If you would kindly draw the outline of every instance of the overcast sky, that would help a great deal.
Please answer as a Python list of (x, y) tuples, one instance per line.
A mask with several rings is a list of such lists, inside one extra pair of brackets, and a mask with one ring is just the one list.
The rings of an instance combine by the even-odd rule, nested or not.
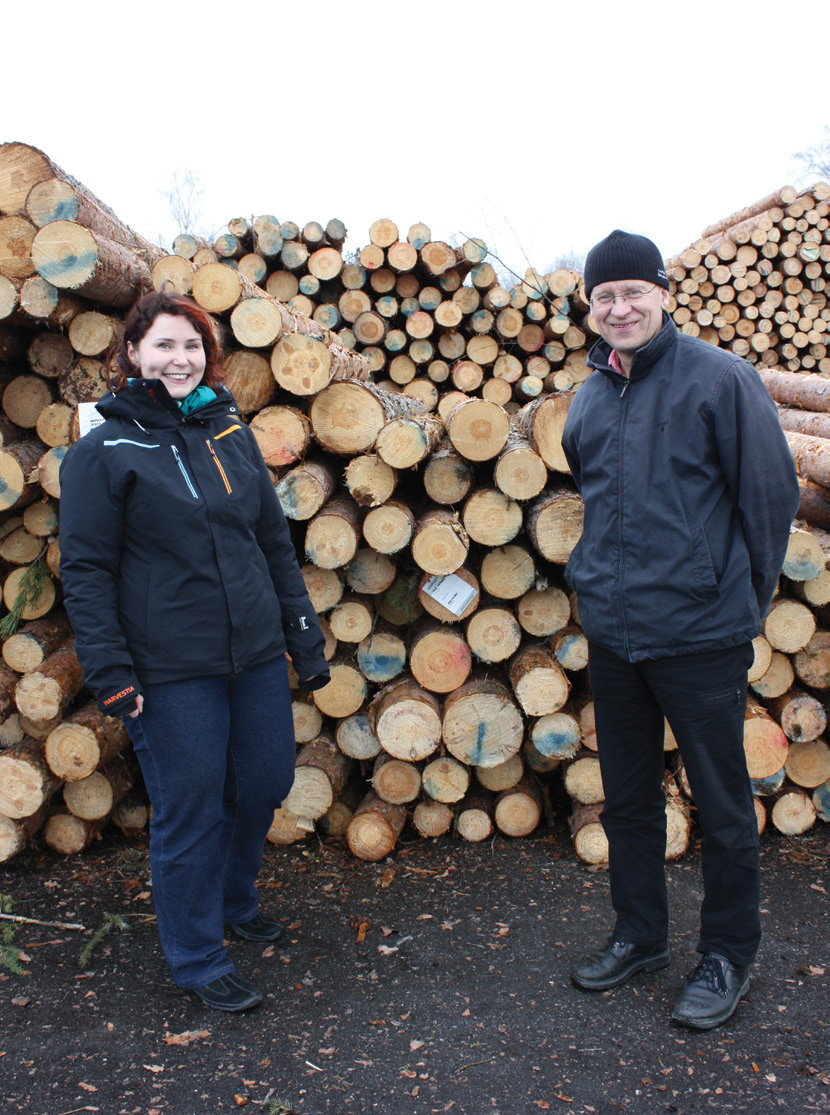
[(173, 171), (195, 170), (202, 186), (203, 225), (217, 234), (232, 217), (269, 213), (300, 224), (340, 217), (350, 229), (346, 249), (363, 247), (373, 220), (389, 216), (405, 234), (416, 220), (430, 225), (435, 239), (481, 237), (513, 271), (548, 270), (561, 255), (581, 254), (616, 226), (648, 234), (668, 257), (694, 241), (704, 227), (799, 177), (791, 154), (819, 141), (830, 114), (822, 44), (814, 41), (824, 7), (788, 9), (770, 0), (661, 0), (490, 3), (486, 0), (262, 2), (197, 4), (175, 0), (143, 0), (139, 5), (41, 0), (35, 14), (21, 2), (3, 14), (2, 138), (37, 145), (146, 237), (170, 245), (174, 232), (164, 198)]

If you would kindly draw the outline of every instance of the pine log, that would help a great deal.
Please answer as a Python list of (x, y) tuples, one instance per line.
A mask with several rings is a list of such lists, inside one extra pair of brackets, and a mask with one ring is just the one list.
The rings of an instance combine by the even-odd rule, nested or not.
[(376, 696), (369, 707), (369, 717), (370, 723), (383, 749), (393, 757), (414, 762), (428, 757), (435, 751), (441, 739), (442, 729), (440, 707), (433, 694), (422, 688), (410, 677), (405, 677), (384, 687)]
[(786, 777), (796, 786), (812, 790), (822, 785), (830, 779), (830, 748), (823, 739), (814, 738), (794, 742), (790, 745), (785, 766)]
[(541, 493), (547, 481), (548, 476), (546, 464), (541, 456), (531, 445), (528, 439), (518, 426), (511, 426), (506, 444), (499, 456), (494, 467), (494, 480), (497, 487), (511, 499), (522, 501), (533, 499)]
[(599, 867), (607, 865), (609, 857), (609, 848), (607, 838), (600, 822), (600, 817), (604, 806), (603, 802), (588, 804), (575, 804), (569, 820), (569, 824), (574, 843), (574, 851), (579, 861), (589, 865)]
[(382, 624), (359, 643), (357, 655), (361, 671), (370, 682), (383, 684), (400, 675), (406, 665), (406, 649), (404, 641), (390, 629), (384, 629)]
[[(22, 375), (14, 378), (4, 389), (2, 398), (3, 412), (17, 426), (24, 429), (34, 429), (40, 412), (54, 400), (53, 389), (47, 381), (36, 375)], [(15, 447), (9, 445), (9, 450)]]
[(276, 468), (293, 463), (304, 456), (309, 445), (311, 433), (311, 425), (307, 417), (293, 407), (281, 406), (264, 407), (250, 422), (250, 428), (255, 437), (266, 464)]
[(787, 836), (801, 835), (809, 830), (815, 822), (817, 814), (816, 808), (809, 796), (800, 790), (791, 790), (779, 797), (772, 808), (771, 819), (774, 826), (778, 831)]
[(337, 483), (334, 471), (327, 463), (321, 460), (307, 460), (298, 464), (283, 476), (276, 485), (276, 491), (286, 518), (298, 521), (305, 521), (313, 517), (326, 503), (334, 492)]
[(151, 274), (145, 259), (134, 250), (117, 243), (70, 221), (61, 220), (49, 223), (37, 232), (31, 246), (31, 257), (38, 274), (58, 288), (74, 291), (93, 301), (106, 306), (129, 307), (139, 294), (152, 288)]
[(573, 758), (577, 755), (582, 745), (582, 733), (578, 717), (566, 708), (555, 712), (542, 715), (531, 724), (528, 739), (538, 754), (557, 763)]
[(750, 779), (762, 779), (771, 776), (785, 765), (788, 751), (788, 740), (781, 728), (762, 707), (750, 701), (747, 706), (744, 729), (744, 747)]
[(315, 565), (303, 565), (300, 570), (313, 607), (316, 613), (321, 614), (331, 609), (341, 599), (344, 589), (341, 571), (323, 569)]
[(496, 488), (491, 488), (482, 486), (473, 491), (468, 497), (462, 510), (462, 522), (470, 538), (474, 541), (489, 546), (503, 546), (513, 540), (521, 529), (523, 520), (522, 510), (519, 504)]
[(391, 467), (397, 469), (413, 468), (426, 459), (438, 445), (444, 433), (444, 424), (437, 416), (429, 414), (417, 414), (394, 418), (387, 422), (379, 432), (375, 443), (376, 453)]
[(347, 464), (344, 476), (345, 484), (355, 502), (360, 506), (373, 508), (380, 506), (392, 497), (397, 481), (397, 473), (376, 454), (372, 453), (355, 456)]
[(63, 796), (66, 807), (73, 815), (87, 821), (103, 820), (109, 817), (115, 805), (133, 788), (133, 772), (130, 765), (123, 756), (118, 756), (100, 770), (94, 772), (84, 778), (68, 782), (63, 786)]
[(113, 824), (129, 839), (136, 839), (146, 835), (149, 822), (149, 810), (145, 801), (138, 797), (128, 793), (115, 805), (110, 818)]
[(577, 672), (584, 669), (588, 663), (588, 642), (578, 625), (569, 625), (557, 634), (552, 644), (554, 656), (561, 667), (570, 672)]
[(447, 804), (432, 801), (428, 796), (424, 796), (414, 810), (412, 820), (417, 831), (423, 838), (434, 838), (444, 835), (451, 828), (453, 821), (453, 811)]
[(460, 504), (470, 491), (473, 477), (471, 466), (452, 445), (447, 437), (433, 453), (424, 470), (422, 479), (425, 492), (434, 503), (444, 505)]
[(411, 547), (412, 557), (419, 568), (432, 575), (443, 575), (453, 573), (463, 565), (469, 552), (469, 540), (466, 531), (454, 513), (437, 507), (425, 513), (418, 521)]
[(326, 813), (346, 785), (353, 762), (341, 752), (331, 736), (324, 734), (307, 743), (301, 748), (296, 760), (294, 783), (283, 805), (298, 816), (300, 828), (307, 821), (309, 832), (313, 827), (313, 823)]
[(332, 634), (339, 642), (360, 644), (371, 634), (374, 623), (374, 610), (372, 601), (350, 594), (344, 596), (327, 617)]
[(751, 687), (760, 697), (773, 699), (779, 697), (790, 689), (795, 675), (792, 662), (788, 656), (778, 651), (774, 651), (771, 656), (770, 664), (762, 676), (750, 682)]
[(374, 758), (381, 752), (381, 746), (376, 734), (373, 729), (369, 717), (365, 711), (361, 710), (354, 714), (339, 720), (335, 729), (335, 735), (338, 746), (343, 753), (351, 758), (358, 760), (365, 760)]
[(443, 716), (443, 741), (450, 754), (462, 762), (478, 767), (492, 767), (501, 764), (520, 751), (524, 729), (521, 713), (512, 694), (503, 683), (495, 678), (476, 673), (467, 682), (448, 694), (445, 700)]
[(812, 741), (821, 736), (827, 725), (827, 716), (823, 704), (815, 697), (795, 688), (791, 688), (785, 694), (771, 701), (768, 707), (773, 717), (780, 725), (788, 739), (792, 741)]
[(569, 622), (571, 611), (568, 597), (560, 588), (550, 586), (543, 589), (532, 588), (521, 597), (516, 608), (516, 614), (522, 629), (532, 636), (543, 637), (554, 635), (565, 627)]
[(570, 682), (551, 651), (541, 646), (526, 646), (520, 650), (508, 664), (508, 675), (513, 692), (526, 716), (541, 716), (556, 712), (566, 704), (570, 690)]
[(154, 263), (151, 270), (151, 280), (154, 289), (159, 290), (166, 284), (178, 293), (187, 295), (191, 293), (193, 277), (195, 270), (194, 263), (178, 254), (161, 257)]
[(372, 789), (381, 800), (396, 805), (407, 804), (419, 798), (422, 783), (421, 770), (416, 764), (395, 758), (385, 753), (380, 753), (374, 761), (372, 779)]
[(748, 672), (748, 681), (751, 683), (756, 681), (762, 677), (769, 668), (772, 661), (773, 650), (771, 646), (763, 635), (757, 635), (752, 642), (754, 654), (753, 662)]
[(18, 820), (0, 814), (0, 863), (6, 863), (26, 847), (27, 842), (43, 826), (46, 815), (46, 810), (42, 809), (31, 816)]
[(83, 672), (74, 650), (74, 640), (71, 640), (44, 660), (38, 669), (23, 676), (16, 687), (15, 699), (19, 712), (33, 720), (47, 720), (59, 716), (83, 687)]
[(297, 691), (292, 693), (292, 714), (294, 737), (297, 744), (307, 743), (319, 736), (323, 725), (322, 713), (313, 702), (311, 694), (306, 692)]
[(524, 547), (514, 543), (488, 551), (482, 561), (480, 576), (482, 588), (494, 598), (509, 600), (524, 596), (532, 587), (537, 577), (532, 557)]
[(795, 671), (801, 681), (810, 688), (823, 690), (830, 687), (830, 632), (818, 630), (803, 649), (796, 654), (793, 660)]
[(15, 565), (29, 565), (39, 557), (43, 549), (43, 542), (41, 538), (31, 535), (22, 524), (0, 537), (0, 560)]
[(78, 854), (85, 849), (95, 840), (105, 823), (104, 819), (94, 821), (84, 820), (68, 812), (56, 812), (49, 817), (43, 829), (43, 838), (45, 843), (56, 852), (66, 855)]
[(373, 793), (369, 793), (361, 802), (356, 810), (348, 827), (346, 835), (347, 842), (352, 854), (365, 861), (374, 862), (384, 858), (392, 852), (406, 820), (406, 813), (402, 807), (383, 802)]
[(51, 730), (45, 741), (44, 754), (50, 769), (60, 778), (67, 781), (83, 779), (116, 757), (130, 743), (121, 718), (104, 716), (93, 702), (76, 711)]
[(599, 762), (596, 756), (588, 754), (579, 756), (565, 766), (564, 782), (566, 791), (573, 800), (582, 804), (592, 804), (604, 801), (605, 797)]
[(565, 564), (579, 539), (583, 528), (584, 508), (581, 498), (573, 488), (563, 482), (555, 486), (551, 485), (546, 492), (531, 504), (526, 515), (525, 528), (529, 538), (538, 552), (549, 561), (559, 564)]
[(538, 786), (531, 778), (527, 777), (515, 786), (501, 792), (495, 800), (494, 817), (498, 829), (506, 835), (514, 837), (526, 836), (535, 830), (541, 820), (542, 812), (542, 796)]
[(0, 814), (17, 821), (33, 815), (44, 806), (63, 783), (49, 768), (44, 759), (42, 742), (25, 736), (21, 743), (0, 753)]
[(345, 499), (334, 499), (324, 506), (310, 522), (305, 534), (305, 553), (312, 563), (326, 569), (334, 569), (348, 564), (357, 552), (360, 535), (360, 511), (354, 503)]
[(10, 668), (21, 675), (38, 669), (44, 660), (67, 641), (70, 635), (70, 629), (68, 620), (63, 610), (52, 610), (48, 615), (25, 624), (14, 634), (3, 642), (2, 651), (3, 659)]
[(404, 502), (389, 500), (383, 504), (368, 511), (362, 523), (362, 533), (368, 545), (381, 554), (395, 554), (409, 546), (416, 528), (415, 516)]
[(80, 357), (61, 375), (58, 381), (59, 393), (64, 402), (73, 407), (82, 402), (98, 401), (107, 391), (107, 369), (99, 359), (88, 357)]
[(505, 661), (518, 650), (521, 640), (521, 628), (513, 612), (507, 609), (493, 606), (476, 611), (468, 621), (466, 629), (466, 640), (473, 654), (482, 662), (492, 664)]
[(383, 593), (393, 585), (396, 575), (396, 567), (392, 560), (386, 555), (377, 552), (368, 546), (359, 549), (347, 567), (346, 572), (347, 583), (353, 591), (373, 595)]
[(816, 537), (810, 531), (793, 527), (791, 530), (782, 571), (791, 581), (802, 582), (812, 580), (825, 571), (827, 559), (825, 553)]
[(356, 712), (364, 703), (367, 693), (366, 680), (355, 666), (345, 659), (337, 659), (330, 664), (330, 680), (326, 685), (313, 692), (313, 700), (323, 715), (338, 718), (349, 716)]
[(493, 833), (495, 829), (495, 799), (485, 791), (477, 790), (467, 794), (463, 800), (457, 812), (456, 825), (456, 831), (465, 841), (477, 843), (488, 839)]
[(442, 756), (431, 761), (425, 765), (422, 774), (423, 788), (431, 799), (448, 804), (455, 804), (463, 798), (469, 788), (470, 772), (466, 765), (449, 756)]
[(472, 666), (472, 658), (469, 646), (460, 632), (430, 620), (422, 623), (413, 635), (409, 649), (409, 668), (417, 683), (426, 690), (436, 693), (448, 693), (455, 690), (466, 681)]
[(362, 779), (352, 778), (345, 789), (323, 817), (319, 821), (317, 827), (322, 834), (338, 838), (345, 838), (348, 826), (364, 793), (364, 785)]
[(472, 461), (486, 461), (498, 456), (505, 447), (510, 428), (510, 419), (505, 410), (496, 403), (483, 399), (468, 399), (457, 404), (445, 417), (447, 432), (453, 446), (465, 459)]
[(23, 524), (29, 533), (39, 538), (49, 538), (57, 533), (58, 521), (57, 510), (54, 504), (45, 499), (29, 505), (23, 510)]

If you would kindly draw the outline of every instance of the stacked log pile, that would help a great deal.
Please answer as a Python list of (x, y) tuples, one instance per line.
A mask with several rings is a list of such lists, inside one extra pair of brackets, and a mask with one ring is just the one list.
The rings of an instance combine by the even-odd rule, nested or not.
[[(453, 832), (469, 840), (531, 833), (570, 793), (577, 856), (601, 864), (608, 853), (598, 820), (602, 799), (586, 667), (586, 644), (561, 573), (581, 529), (581, 507), (561, 451), (561, 431), (573, 393), (585, 377), (593, 324), (574, 272), (529, 273), (509, 291), (498, 283), (483, 242), (470, 239), (459, 248), (434, 242), (426, 225), (412, 226), (405, 237), (389, 219), (377, 221), (355, 259), (343, 255), (343, 224), (297, 226), (271, 217), (234, 220), (212, 245), (180, 235), (170, 256), (145, 242), (35, 149), (11, 143), (0, 148), (0, 377), (4, 415), (0, 423), (0, 545), (6, 609), (23, 624), (5, 637), (0, 697), (0, 827), (0, 860), (14, 853), (48, 820), (44, 833), (73, 831), (53, 847), (85, 847), (110, 814), (92, 815), (88, 800), (97, 787), (125, 831), (141, 830), (141, 817), (128, 789), (135, 776), (120, 724), (99, 716), (84, 690), (59, 598), (59, 460), (79, 433), (78, 406), (104, 393), (104, 358), (126, 307), (139, 291), (169, 280), (212, 312), (226, 348), (226, 379), (263, 451), (301, 555), (307, 587), (326, 633), (333, 680), (311, 696), (295, 691), (293, 705), (298, 751), (295, 787), (273, 821), (271, 840), (290, 843), (315, 829), (345, 838), (355, 855), (372, 860), (388, 855), (407, 823), (424, 837)], [(762, 755), (755, 783), (782, 831), (796, 831), (792, 794), (801, 792), (827, 820), (823, 730), (816, 708), (822, 646), (813, 630), (798, 647), (789, 606), (820, 619), (823, 559), (796, 557), (816, 536), (805, 526), (782, 586), (776, 620), (756, 643), (755, 697), (747, 722), (747, 756)], [(668, 730), (666, 787), (670, 858), (683, 853), (690, 835), (690, 797)], [(79, 277), (74, 246), (81, 241), (94, 262)], [(680, 288), (673, 292), (675, 317), (689, 302)], [(30, 279), (46, 299), (38, 308), (25, 287)], [(801, 691), (781, 703), (796, 675)]]

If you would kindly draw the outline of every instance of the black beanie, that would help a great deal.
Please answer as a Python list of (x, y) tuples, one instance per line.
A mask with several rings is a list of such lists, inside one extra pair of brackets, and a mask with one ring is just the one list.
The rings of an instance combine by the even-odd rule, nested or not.
[(590, 299), (593, 288), (599, 284), (611, 281), (642, 280), (669, 289), (669, 280), (664, 267), (664, 262), (656, 245), (649, 239), (641, 235), (632, 234), (616, 229), (591, 249), (586, 258), (584, 273), (585, 297)]

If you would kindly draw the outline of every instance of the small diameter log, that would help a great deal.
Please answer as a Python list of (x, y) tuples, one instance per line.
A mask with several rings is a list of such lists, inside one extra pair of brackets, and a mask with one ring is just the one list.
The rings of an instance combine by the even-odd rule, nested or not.
[(437, 693), (448, 693), (455, 690), (467, 680), (472, 666), (472, 656), (469, 646), (463, 636), (455, 629), (437, 624), (431, 620), (426, 622), (414, 633), (409, 650), (409, 667), (416, 681), (426, 690)]
[(45, 741), (44, 754), (50, 769), (59, 777), (67, 781), (83, 779), (113, 759), (130, 743), (121, 718), (108, 717), (99, 712), (95, 703), (90, 703), (77, 711), (51, 730)]
[(488, 546), (502, 546), (513, 540), (521, 529), (523, 520), (522, 510), (519, 504), (496, 488), (480, 487), (473, 491), (467, 499), (462, 510), (462, 521), (468, 534), (472, 540)]
[(193, 277), (195, 270), (192, 261), (176, 254), (163, 257), (154, 264), (151, 271), (151, 279), (154, 290), (160, 290), (165, 283), (170, 284), (177, 293), (187, 295), (191, 293)]
[(273, 820), (266, 838), (269, 843), (280, 845), (288, 845), (303, 840), (308, 834), (308, 830), (300, 825), (300, 818), (284, 805), (275, 811)]
[(548, 479), (548, 471), (544, 460), (532, 447), (526, 436), (515, 426), (511, 426), (506, 445), (499, 455), (494, 468), (494, 481), (499, 490), (513, 500), (524, 501), (535, 498), (541, 493)]
[(0, 274), (16, 283), (21, 283), (36, 271), (31, 255), (32, 247), (37, 230), (31, 222), (20, 216), (0, 217)]
[(15, 692), (15, 701), (20, 713), (32, 720), (49, 720), (61, 715), (66, 707), (83, 688), (83, 674), (80, 663), (75, 653), (73, 640), (51, 654), (38, 669), (24, 676), (17, 685)]
[(32, 241), (31, 257), (38, 274), (59, 289), (71, 290), (102, 306), (129, 307), (142, 291), (152, 289), (152, 280), (148, 265), (136, 252), (70, 221), (53, 221), (39, 230)]
[(516, 416), (515, 421), (518, 427), (524, 434), (532, 448), (550, 470), (562, 473), (570, 472), (562, 447), (562, 433), (569, 408), (574, 394), (566, 392), (558, 392), (535, 399), (523, 407)]
[(461, 503), (470, 491), (473, 477), (471, 466), (454, 448), (447, 438), (433, 453), (423, 472), (423, 484), (425, 492), (434, 503), (444, 505)]
[(505, 661), (518, 650), (521, 640), (521, 628), (513, 612), (505, 608), (489, 607), (476, 611), (468, 621), (466, 629), (466, 638), (471, 651), (479, 661), (490, 664)]
[(43, 825), (46, 814), (45, 808), (27, 818), (16, 820), (0, 814), (0, 863), (7, 862), (24, 849), (28, 841)]
[(466, 765), (449, 756), (444, 756), (435, 759), (425, 765), (422, 774), (422, 781), (425, 792), (434, 800), (449, 804), (454, 804), (461, 800), (467, 792), (470, 782), (470, 771)]
[(824, 572), (827, 564), (826, 556), (818, 539), (810, 531), (792, 528), (790, 534), (787, 549), (782, 569), (783, 574), (792, 581), (805, 582), (814, 579)]
[(39, 557), (43, 549), (43, 540), (33, 535), (22, 524), (0, 537), (0, 560), (15, 565), (29, 565)]
[(443, 835), (449, 831), (453, 822), (453, 810), (447, 805), (441, 802), (436, 802), (425, 796), (414, 809), (412, 820), (414, 825), (420, 836), (424, 838), (435, 838)]
[(384, 858), (392, 852), (406, 820), (406, 812), (402, 807), (383, 802), (373, 793), (369, 793), (362, 801), (355, 812), (347, 830), (346, 839), (351, 852), (361, 860), (375, 862)]
[(520, 650), (508, 665), (508, 675), (512, 689), (525, 715), (530, 716), (542, 716), (556, 712), (566, 704), (570, 690), (570, 683), (564, 671), (557, 662), (553, 652), (543, 647), (530, 646)]
[(443, 741), (450, 754), (462, 762), (477, 767), (493, 767), (503, 763), (519, 752), (524, 732), (522, 716), (513, 696), (505, 685), (497, 679), (478, 674), (449, 694), (444, 702), (443, 725)]
[(524, 596), (533, 587), (536, 577), (535, 565), (531, 556), (525, 547), (514, 543), (488, 551), (482, 561), (480, 572), (481, 589), (495, 598), (509, 600)]
[(805, 479), (810, 480), (821, 485), (826, 488), (830, 487), (830, 443), (826, 439), (785, 431), (785, 436), (799, 475)]
[(355, 592), (374, 595), (386, 592), (395, 581), (396, 569), (394, 562), (387, 556), (379, 553), (368, 547), (360, 548), (346, 568), (346, 577), (349, 587)]
[(293, 463), (305, 456), (311, 438), (311, 424), (306, 416), (293, 407), (273, 406), (262, 410), (250, 421), (250, 429), (255, 438), (266, 463), (274, 468), (279, 468)]
[(62, 373), (58, 382), (59, 392), (64, 402), (73, 407), (82, 402), (90, 402), (99, 400), (107, 391), (106, 368), (99, 359), (90, 357), (79, 357), (68, 370)]
[(744, 748), (746, 756), (748, 773), (751, 779), (764, 779), (776, 773), (785, 765), (788, 752), (788, 740), (782, 729), (762, 707), (750, 701), (747, 706), (744, 727)]
[(66, 783), (63, 788), (63, 796), (66, 807), (73, 815), (87, 821), (103, 820), (109, 817), (115, 805), (131, 790), (133, 783), (133, 775), (129, 765), (123, 757), (118, 756), (99, 771), (94, 772), (85, 778)]
[(323, 715), (338, 718), (350, 716), (362, 707), (367, 694), (367, 681), (351, 662), (341, 659), (332, 662), (330, 668), (330, 681), (324, 686), (313, 692), (313, 700)]
[(754, 654), (754, 660), (748, 672), (748, 681), (752, 683), (763, 677), (771, 664), (773, 652), (771, 646), (763, 635), (757, 635), (752, 642)]
[(495, 800), (494, 817), (498, 829), (507, 836), (519, 837), (528, 835), (536, 829), (542, 817), (542, 795), (537, 783), (527, 776), (515, 786), (499, 794)]
[(21, 743), (0, 753), (0, 814), (17, 821), (33, 815), (45, 805), (63, 782), (48, 768), (43, 755), (42, 742), (25, 736)]
[(381, 749), (380, 743), (371, 725), (369, 717), (365, 711), (360, 711), (352, 715), (339, 720), (335, 729), (335, 735), (338, 746), (343, 753), (351, 758), (358, 760), (365, 760), (374, 758), (380, 753)]
[(115, 826), (129, 839), (136, 839), (146, 835), (149, 822), (149, 809), (146, 802), (129, 792), (114, 806), (110, 819)]
[(324, 835), (336, 838), (344, 838), (349, 824), (365, 792), (365, 786), (362, 779), (353, 777), (344, 790), (317, 825), (318, 831)]
[(26, 507), (23, 512), (23, 523), (29, 533), (39, 538), (45, 539), (57, 534), (58, 526), (58, 518), (56, 506), (46, 498)]
[(812, 613), (805, 605), (793, 600), (779, 600), (774, 601), (764, 624), (763, 634), (773, 648), (787, 654), (793, 654), (805, 648), (816, 631), (816, 621)]
[(14, 634), (4, 641), (2, 648), (2, 658), (10, 668), (21, 674), (28, 673), (39, 668), (44, 660), (67, 641), (71, 633), (68, 619), (62, 610), (53, 610), (48, 615), (25, 624)]
[(276, 392), (276, 386), (267, 360), (262, 354), (246, 349), (242, 349), (228, 354), (225, 358), (223, 366), (224, 384), (233, 395), (241, 414), (245, 415), (258, 413), (272, 402)]
[(516, 610), (518, 621), (523, 630), (532, 636), (545, 637), (554, 635), (568, 625), (571, 614), (570, 603), (566, 594), (560, 589), (553, 586), (543, 589), (531, 589), (519, 600)]
[(64, 402), (56, 402), (45, 407), (38, 416), (35, 429), (37, 436), (44, 445), (49, 447), (66, 446), (70, 443), (73, 414), (73, 408)]
[(339, 750), (333, 738), (327, 735), (322, 735), (301, 748), (296, 760), (294, 783), (283, 805), (298, 816), (300, 828), (306, 824), (310, 832), (315, 821), (326, 813), (346, 785), (352, 766), (352, 761)]
[(434, 575), (443, 575), (453, 573), (463, 565), (469, 552), (469, 539), (466, 531), (459, 521), (457, 515), (440, 507), (427, 512), (419, 519), (411, 546), (412, 557), (421, 570)]
[(563, 482), (556, 486), (550, 486), (546, 492), (531, 504), (526, 515), (525, 526), (527, 534), (537, 551), (549, 561), (565, 565), (582, 533), (584, 514), (583, 502), (577, 492)]
[(605, 797), (598, 757), (588, 754), (578, 757), (565, 766), (564, 783), (566, 791), (573, 800), (581, 804), (592, 804), (604, 801)]
[(361, 671), (369, 682), (384, 684), (401, 674), (406, 664), (406, 647), (403, 639), (390, 629), (384, 629), (382, 624), (359, 643), (357, 655)]
[(373, 769), (372, 788), (380, 799), (393, 805), (404, 805), (416, 800), (421, 792), (421, 769), (413, 763), (394, 758), (388, 754), (382, 753), (376, 757)]
[(346, 467), (344, 476), (345, 484), (355, 502), (362, 507), (379, 507), (392, 497), (397, 481), (397, 473), (376, 454), (364, 454), (352, 458)]
[(788, 739), (792, 741), (812, 741), (822, 735), (827, 725), (827, 715), (824, 707), (818, 699), (798, 689), (792, 689), (770, 702), (769, 711), (781, 727)]
[(396, 417), (386, 423), (377, 436), (375, 447), (377, 454), (391, 467), (397, 469), (413, 468), (426, 459), (438, 445), (444, 434), (444, 425), (439, 417), (429, 414)]
[(298, 464), (283, 476), (276, 485), (276, 490), (283, 512), (287, 518), (297, 521), (305, 521), (313, 517), (328, 501), (336, 488), (337, 482), (334, 470), (322, 460), (307, 460)]
[(772, 652), (769, 666), (763, 675), (750, 683), (752, 690), (759, 696), (763, 698), (777, 698), (789, 690), (793, 682), (795, 675), (791, 659), (786, 655), (778, 651)]
[(97, 356), (107, 352), (116, 342), (118, 335), (118, 323), (116, 319), (96, 311), (87, 311), (75, 316), (69, 326), (67, 335), (73, 349), (80, 355)]
[(362, 533), (370, 547), (380, 553), (389, 554), (397, 553), (409, 546), (417, 525), (415, 516), (404, 502), (388, 500), (387, 502), (368, 511), (362, 525)]
[(18, 720), (25, 734), (40, 741), (45, 741), (49, 735), (62, 721), (62, 715), (57, 717), (45, 720), (33, 720), (28, 718), (22, 714), (18, 712)]
[(29, 344), (27, 355), (30, 366), (33, 372), (47, 379), (56, 379), (72, 365), (74, 358), (74, 353), (67, 337), (62, 334), (52, 333), (38, 333)]
[(445, 422), (448, 435), (453, 446), (465, 459), (473, 461), (491, 460), (499, 455), (506, 444), (510, 428), (509, 416), (503, 408), (496, 403), (483, 399), (468, 399), (458, 404), (446, 415)]
[(372, 448), (380, 431), (387, 422), (396, 417), (424, 413), (424, 406), (418, 400), (384, 391), (372, 384), (354, 379), (331, 383), (317, 394), (311, 404), (310, 415), (314, 436), (322, 447), (333, 453), (350, 456), (367, 452)]
[(53, 850), (64, 855), (78, 854), (92, 843), (106, 823), (104, 819), (93, 821), (83, 820), (68, 812), (57, 812), (49, 817), (43, 829), (43, 841)]
[(791, 743), (785, 765), (786, 778), (798, 787), (812, 790), (822, 785), (830, 779), (830, 748), (824, 740), (816, 739), (801, 741)]
[(573, 758), (578, 754), (582, 745), (582, 733), (578, 717), (572, 712), (565, 709), (541, 716), (530, 725), (529, 739), (538, 753), (544, 757), (559, 762)]
[(792, 790), (781, 795), (775, 803), (772, 809), (771, 816), (772, 823), (777, 830), (786, 836), (801, 835), (810, 829), (815, 823), (817, 812), (815, 805), (808, 795), (799, 790)]
[(3, 663), (0, 663), (0, 720), (4, 721), (11, 715), (17, 712), (14, 700), (15, 689), (19, 679), (19, 674)]
[(584, 669), (588, 663), (588, 640), (577, 625), (570, 625), (557, 634), (552, 643), (552, 647), (555, 658), (561, 667), (570, 672), (577, 672)]
[(330, 348), (321, 340), (313, 337), (290, 334), (281, 338), (274, 347), (271, 358), (271, 369), (277, 385), (297, 396), (309, 396), (317, 394), (330, 384), (332, 376)]
[(497, 794), (516, 785), (524, 778), (525, 764), (521, 752), (518, 752), (503, 762), (491, 767), (474, 767), (476, 778), (479, 784), (486, 790)]
[(811, 688), (824, 690), (830, 687), (830, 633), (819, 629), (804, 648), (796, 654), (793, 663), (796, 673), (801, 681)]
[(336, 499), (327, 504), (310, 522), (305, 535), (305, 554), (312, 563), (326, 569), (338, 568), (348, 564), (357, 553), (360, 536), (360, 511), (353, 502), (343, 499)]
[(0, 511), (23, 506), (33, 501), (38, 496), (38, 488), (36, 482), (30, 479), (46, 449), (40, 441), (25, 440), (0, 448)]
[(322, 714), (312, 700), (310, 693), (298, 691), (292, 694), (292, 715), (295, 741), (299, 744), (307, 743), (316, 738), (320, 735), (323, 723)]
[(604, 806), (603, 802), (574, 805), (569, 821), (569, 825), (574, 844), (575, 853), (580, 862), (593, 866), (602, 866), (608, 864), (609, 854), (608, 842), (600, 821), (600, 817)]
[(495, 829), (495, 802), (493, 796), (483, 791), (473, 791), (466, 796), (457, 812), (456, 825), (456, 831), (464, 840), (475, 843), (484, 841), (492, 835)]
[[(751, 779), (752, 793), (759, 797), (768, 797), (777, 795), (783, 784), (786, 772), (783, 766), (780, 770), (764, 779)], [(693, 796), (689, 787), (681, 782), (681, 787), (683, 791), (691, 800)], [(680, 772), (677, 773), (680, 781)]]
[(372, 602), (354, 595), (346, 595), (329, 614), (328, 621), (332, 634), (339, 642), (350, 643), (362, 643), (371, 633), (374, 621), (374, 611)]
[(341, 571), (335, 570), (326, 570), (314, 565), (307, 565), (301, 566), (301, 573), (313, 608), (318, 615), (328, 611), (337, 604), (342, 597), (344, 589)]
[(422, 688), (411, 678), (406, 677), (380, 690), (369, 707), (369, 717), (370, 723), (383, 749), (394, 757), (414, 762), (429, 757), (436, 749), (441, 739), (442, 730), (440, 706), (433, 694)]

